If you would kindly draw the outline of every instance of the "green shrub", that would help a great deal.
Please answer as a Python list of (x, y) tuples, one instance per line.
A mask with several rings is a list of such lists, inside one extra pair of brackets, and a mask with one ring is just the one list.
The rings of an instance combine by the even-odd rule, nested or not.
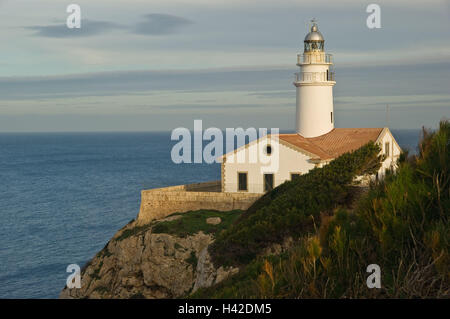
[(193, 269), (194, 270), (195, 270), (198, 262), (198, 259), (194, 251), (191, 251), (190, 255), (185, 261), (190, 264), (192, 265)]
[[(216, 234), (227, 228), (241, 215), (242, 211), (238, 210), (228, 211), (224, 212), (211, 210), (199, 210), (197, 211), (192, 211), (184, 213), (177, 213), (170, 215), (172, 216), (179, 215), (180, 217), (174, 220), (158, 222), (152, 229), (152, 233), (165, 233), (174, 235), (180, 237), (184, 237), (192, 235), (201, 231), (206, 234)], [(206, 220), (211, 217), (221, 217), (221, 223), (216, 225), (208, 224)]]
[(229, 228), (223, 233), (219, 235), (216, 242), (209, 248), (215, 265), (226, 264), (242, 265), (247, 263), (265, 248), (274, 243), (281, 243), (286, 236), (298, 237), (313, 231), (315, 222), (319, 218), (320, 212), (330, 212), (339, 205), (348, 204), (352, 194), (351, 184), (355, 177), (364, 174), (374, 174), (380, 166), (379, 147), (372, 142), (355, 151), (341, 156), (322, 168), (316, 168), (292, 181), (288, 181), (284, 183), (265, 195), (252, 206)]
[[(301, 234), (294, 246), (280, 256), (258, 256), (243, 266), (238, 274), (213, 287), (198, 290), (192, 297), (197, 298), (437, 298), (447, 298), (450, 294), (450, 227), (448, 220), (450, 213), (450, 178), (448, 168), (450, 161), (450, 125), (448, 121), (443, 121), (438, 132), (425, 131), (418, 156), (404, 159), (395, 174), (390, 174), (381, 182), (372, 186), (369, 192), (361, 197), (352, 209), (341, 204), (332, 217), (321, 218), (320, 227)], [(283, 198), (283, 193), (290, 192), (286, 187), (298, 189), (294, 183), (284, 185), (273, 194), (269, 194), (253, 207), (253, 214), (265, 217), (260, 212), (278, 198)], [(368, 289), (366, 283), (366, 267), (370, 264), (379, 264), (382, 272), (382, 289)], [(250, 259), (253, 255), (245, 251), (244, 247), (238, 246), (241, 250), (234, 249), (240, 261), (247, 253)], [(304, 192), (308, 200), (299, 200), (298, 204), (312, 206), (310, 193)], [(220, 240), (236, 245), (242, 237), (235, 238), (231, 242), (228, 234)], [(267, 224), (263, 223), (261, 228), (248, 228), (244, 233), (251, 239), (248, 229), (266, 231)], [(285, 229), (280, 227), (279, 232), (285, 234)], [(218, 245), (221, 254), (225, 251)], [(285, 205), (288, 209), (294, 205)], [(239, 222), (232, 227), (239, 227)]]
[(145, 225), (139, 226), (135, 226), (132, 228), (123, 230), (122, 232), (118, 237), (114, 238), (114, 240), (119, 241), (121, 241), (129, 237), (141, 234), (145, 232), (152, 227), (152, 223), (150, 223)]

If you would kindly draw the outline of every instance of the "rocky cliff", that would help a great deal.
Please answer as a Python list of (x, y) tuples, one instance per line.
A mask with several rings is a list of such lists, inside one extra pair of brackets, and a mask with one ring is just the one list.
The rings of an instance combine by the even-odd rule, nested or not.
[(211, 262), (207, 248), (214, 240), (213, 234), (201, 231), (182, 236), (152, 231), (161, 223), (173, 221), (182, 218), (182, 215), (174, 215), (143, 226), (131, 222), (118, 232), (114, 236), (104, 248), (81, 270), (81, 289), (69, 289), (65, 287), (61, 293), (59, 298), (175, 298), (184, 296), (202, 287), (207, 287), (219, 282), (231, 274), (238, 272), (238, 268), (215, 268)]

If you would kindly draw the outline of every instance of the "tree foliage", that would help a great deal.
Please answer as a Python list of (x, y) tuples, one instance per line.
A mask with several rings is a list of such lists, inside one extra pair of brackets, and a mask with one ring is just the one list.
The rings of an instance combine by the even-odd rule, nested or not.
[(215, 264), (232, 264), (237, 265), (247, 263), (265, 248), (274, 243), (280, 243), (288, 236), (297, 237), (314, 230), (314, 226), (321, 212), (331, 212), (336, 206), (346, 204), (352, 196), (352, 183), (356, 176), (375, 173), (380, 168), (380, 148), (372, 142), (353, 152), (344, 154), (330, 163), (321, 168), (316, 168), (292, 181), (288, 181), (266, 194), (247, 210), (233, 225), (220, 235), (210, 249)]
[[(373, 145), (369, 145), (351, 154), (347, 154), (322, 169), (317, 169), (295, 182), (286, 183), (257, 202), (238, 223), (225, 232), (215, 248), (214, 254), (220, 253), (234, 261), (243, 262), (249, 259), (238, 274), (215, 286), (195, 292), (194, 297), (237, 298), (446, 298), (450, 295), (450, 176), (449, 172), (450, 156), (450, 122), (442, 121), (437, 132), (425, 130), (416, 156), (403, 156), (396, 172), (388, 174), (384, 180), (371, 186), (369, 192), (362, 196), (350, 207), (345, 205), (347, 186), (354, 176), (363, 173), (378, 151)], [(257, 254), (265, 243), (277, 241), (285, 234), (298, 234), (298, 239), (292, 247), (278, 256)], [(368, 264), (378, 264), (382, 270), (381, 289), (369, 289), (366, 284)], [(336, 207), (332, 215), (318, 218), (318, 212)], [(308, 217), (315, 221), (314, 227), (307, 223)]]

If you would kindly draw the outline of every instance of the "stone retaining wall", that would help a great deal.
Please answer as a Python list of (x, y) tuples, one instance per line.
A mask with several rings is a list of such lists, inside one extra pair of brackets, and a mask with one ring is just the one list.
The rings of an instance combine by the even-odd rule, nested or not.
[(139, 224), (144, 224), (156, 219), (161, 219), (173, 213), (177, 212), (181, 213), (201, 209), (209, 209), (223, 211), (238, 209), (244, 210), (251, 206), (263, 194), (245, 193), (228, 193), (220, 192), (220, 181), (215, 182), (211, 182), (186, 185), (181, 185), (157, 189), (143, 190), (141, 193), (141, 205), (137, 220)]

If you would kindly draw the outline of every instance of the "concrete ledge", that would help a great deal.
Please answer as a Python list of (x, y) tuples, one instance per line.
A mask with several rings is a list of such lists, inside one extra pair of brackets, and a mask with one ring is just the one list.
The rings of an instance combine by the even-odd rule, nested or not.
[(140, 211), (137, 218), (138, 224), (144, 224), (156, 219), (161, 219), (173, 213), (178, 212), (182, 213), (195, 210), (203, 209), (207, 209), (223, 211), (238, 209), (244, 210), (251, 206), (263, 194), (247, 193), (230, 193), (220, 192), (220, 180), (213, 182), (201, 183), (186, 185), (180, 185), (163, 188), (146, 190), (141, 191), (141, 200)]

